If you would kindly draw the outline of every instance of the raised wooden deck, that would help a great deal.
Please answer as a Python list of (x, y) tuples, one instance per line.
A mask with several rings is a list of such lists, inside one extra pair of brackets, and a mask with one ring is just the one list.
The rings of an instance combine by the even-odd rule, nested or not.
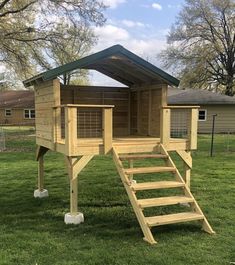
[[(157, 151), (156, 149), (160, 142), (160, 138), (152, 137), (131, 136), (127, 137), (119, 137), (113, 138), (112, 145), (114, 147), (118, 150), (119, 153), (131, 153), (152, 152)], [(77, 143), (74, 146), (73, 155), (79, 156), (82, 155), (100, 155), (105, 154), (104, 147), (104, 143), (102, 138), (85, 138), (81, 139), (77, 139)], [(186, 150), (189, 143), (187, 139), (183, 139), (171, 138), (169, 144), (167, 148), (168, 151), (179, 150)], [(66, 154), (66, 147), (65, 140), (61, 139), (59, 142), (55, 143), (55, 147), (56, 151), (61, 153)]]

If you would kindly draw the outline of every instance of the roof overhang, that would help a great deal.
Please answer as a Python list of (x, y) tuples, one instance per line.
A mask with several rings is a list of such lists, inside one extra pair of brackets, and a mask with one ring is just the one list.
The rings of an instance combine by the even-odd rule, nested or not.
[(172, 76), (150, 63), (133, 53), (126, 49), (120, 45), (116, 45), (101, 51), (67, 64), (52, 69), (28, 79), (23, 82), (26, 87), (33, 85), (38, 82), (50, 80), (57, 78), (59, 76), (77, 69), (84, 69), (95, 70), (124, 84), (125, 85), (130, 86), (148, 84), (158, 84), (165, 83), (170, 85), (179, 86), (179, 80)]

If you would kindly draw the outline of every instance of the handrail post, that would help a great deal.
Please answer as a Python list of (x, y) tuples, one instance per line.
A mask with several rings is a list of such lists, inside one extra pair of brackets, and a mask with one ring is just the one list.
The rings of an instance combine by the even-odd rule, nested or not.
[(104, 149), (104, 153), (106, 154), (111, 151), (112, 147), (112, 139), (113, 135), (112, 128), (112, 108), (103, 108), (103, 124), (102, 122), (103, 129), (102, 127), (103, 135)]
[(198, 109), (196, 108), (192, 108), (190, 112), (190, 116), (188, 126), (188, 136), (189, 144), (188, 148), (189, 150), (193, 150), (197, 149), (197, 139), (198, 121)]
[(170, 139), (170, 118), (171, 110), (166, 108), (162, 108), (161, 111), (161, 117), (160, 140), (162, 144), (166, 147), (169, 145)]
[(75, 154), (76, 147), (77, 141), (77, 108), (75, 107), (65, 107), (65, 144), (66, 154), (69, 156), (71, 156)]

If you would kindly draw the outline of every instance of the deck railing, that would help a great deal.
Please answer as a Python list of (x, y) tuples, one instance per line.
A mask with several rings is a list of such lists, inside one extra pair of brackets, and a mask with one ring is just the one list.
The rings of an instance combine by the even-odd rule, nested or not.
[[(97, 105), (75, 104), (67, 104), (54, 107), (54, 142), (64, 142), (65, 144), (66, 153), (70, 155), (76, 154), (77, 140), (86, 137), (86, 138), (99, 137), (99, 136), (103, 139), (104, 151), (105, 154), (111, 150), (112, 146), (112, 138), (113, 136), (112, 127), (113, 129), (112, 120), (113, 115), (112, 112), (114, 105)], [(84, 115), (90, 115), (90, 120), (87, 116), (82, 118), (81, 113)], [(89, 133), (92, 131), (98, 131), (95, 135)], [(82, 120), (86, 120), (86, 123), (82, 122)], [(80, 136), (81, 129), (83, 133)], [(84, 110), (86, 110), (86, 114), (84, 114)], [(78, 120), (81, 119), (81, 122)]]
[[(192, 150), (197, 149), (197, 139), (198, 117), (198, 110), (199, 106), (166, 106), (162, 108), (161, 113), (161, 129), (160, 136), (162, 145), (163, 143), (166, 147), (170, 142), (170, 137), (174, 138), (174, 132), (175, 128), (173, 128), (173, 123), (179, 126), (180, 122), (184, 122), (184, 127), (181, 132), (181, 137), (178, 133), (177, 137), (185, 139), (185, 136), (188, 143), (187, 148), (188, 150)], [(185, 114), (182, 121), (180, 121), (179, 116), (175, 115), (175, 120), (171, 120), (171, 115), (175, 110), (181, 111), (178, 113), (184, 113)]]

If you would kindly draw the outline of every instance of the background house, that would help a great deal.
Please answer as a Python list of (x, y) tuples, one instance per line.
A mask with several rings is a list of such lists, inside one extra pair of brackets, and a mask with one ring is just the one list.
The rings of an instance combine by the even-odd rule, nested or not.
[[(215, 131), (217, 133), (235, 133), (235, 98), (205, 90), (195, 90), (191, 89), (185, 90), (170, 88), (168, 90), (168, 105), (200, 105), (198, 123), (198, 133), (210, 133), (212, 128), (212, 123), (213, 115), (216, 114)], [(183, 109), (181, 110), (180, 109), (172, 111), (172, 115), (174, 122), (172, 126), (173, 133), (177, 133), (177, 130), (182, 130), (185, 128), (186, 124), (185, 118), (186, 116)]]
[(0, 92), (0, 124), (5, 125), (34, 125), (35, 123), (35, 117), (34, 96), (34, 92), (32, 91), (27, 90), (19, 91), (12, 90), (10, 91), (6, 91)]

